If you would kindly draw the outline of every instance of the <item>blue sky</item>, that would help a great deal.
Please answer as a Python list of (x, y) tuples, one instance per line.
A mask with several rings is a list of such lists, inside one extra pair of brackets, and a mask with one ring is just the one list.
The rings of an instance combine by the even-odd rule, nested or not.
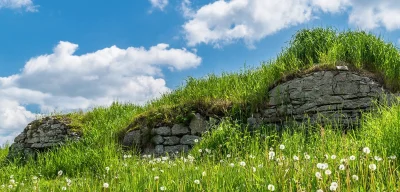
[(347, 29), (362, 29), (382, 36), (387, 41), (399, 46), (400, 40), (400, 2), (396, 0), (371, 1), (367, 0), (222, 0), (218, 1), (210, 0), (141, 0), (135, 1), (121, 0), (116, 3), (102, 0), (96, 1), (78, 1), (0, 0), (0, 145), (10, 141), (23, 130), (26, 125), (40, 114), (47, 114), (54, 111), (66, 112), (79, 109), (86, 110), (99, 105), (106, 106), (115, 100), (142, 104), (183, 84), (188, 76), (199, 78), (211, 73), (218, 74), (225, 72), (239, 71), (244, 65), (257, 67), (262, 62), (275, 58), (297, 30), (315, 27), (334, 27), (340, 30)]

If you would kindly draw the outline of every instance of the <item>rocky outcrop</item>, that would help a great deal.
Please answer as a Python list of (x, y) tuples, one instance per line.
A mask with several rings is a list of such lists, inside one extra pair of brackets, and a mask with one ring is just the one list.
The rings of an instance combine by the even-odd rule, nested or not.
[(345, 126), (355, 125), (362, 112), (370, 110), (374, 107), (373, 99), (379, 102), (384, 102), (383, 95), (391, 96), (387, 90), (375, 80), (369, 77), (364, 76), (355, 72), (348, 71), (341, 68), (343, 70), (327, 71), (320, 71), (305, 75), (278, 85), (269, 91), (269, 100), (265, 109), (263, 109), (258, 119), (252, 119), (253, 123), (257, 124), (259, 122), (270, 124), (281, 124), (290, 119), (299, 122), (311, 120), (312, 123), (317, 122), (323, 124), (328, 122), (333, 123), (338, 123)]
[(81, 133), (73, 129), (68, 119), (64, 118), (49, 117), (45, 117), (45, 118), (33, 121), (27, 125), (21, 134), (14, 139), (14, 143), (10, 146), (9, 151), (7, 158), (8, 160), (12, 160), (16, 158), (22, 158), (23, 160), (36, 157), (37, 152), (44, 151), (51, 148), (63, 145), (69, 140), (78, 141), (81, 137)]

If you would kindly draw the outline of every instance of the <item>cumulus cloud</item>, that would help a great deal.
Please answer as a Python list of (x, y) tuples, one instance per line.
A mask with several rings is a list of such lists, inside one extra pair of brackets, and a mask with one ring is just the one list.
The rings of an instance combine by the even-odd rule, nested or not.
[(201, 62), (201, 58), (194, 53), (183, 48), (181, 49), (170, 48), (168, 44), (158, 44), (147, 49), (143, 47), (130, 47), (123, 49), (113, 46), (90, 53), (79, 55), (74, 54), (78, 48), (78, 44), (62, 41), (53, 49), (53, 53), (31, 58), (25, 65), (21, 72), (7, 77), (0, 77), (0, 120), (0, 146), (8, 138), (22, 131), (25, 125), (34, 118), (34, 114), (26, 110), (24, 106), (33, 104), (39, 106), (40, 112), (45, 114), (56, 111), (66, 112), (80, 109), (84, 110), (96, 106), (106, 106), (117, 100), (121, 102), (129, 102), (141, 105), (170, 91), (163, 77), (162, 68), (168, 68), (172, 70), (183, 70), (197, 67)]
[(39, 11), (37, 9), (38, 6), (34, 5), (35, 4), (31, 1), (33, 0), (0, 0), (0, 10), (1, 8), (18, 9), (24, 9), (28, 12), (35, 12)]
[(379, 1), (359, 0), (352, 0), (352, 10), (349, 16), (349, 23), (359, 27), (363, 29), (369, 30), (380, 27), (382, 26), (388, 30), (394, 30), (400, 28), (400, 2), (396, 0), (383, 0)]
[(149, 0), (153, 8), (157, 8), (161, 10), (163, 10), (168, 4), (168, 0)]
[(270, 0), (232, 0), (228, 1), (220, 0), (201, 6), (198, 10), (193, 10), (190, 6), (190, 0), (185, 0), (181, 1), (181, 14), (188, 20), (182, 26), (188, 46), (194, 46), (201, 43), (213, 45), (215, 47), (220, 47), (238, 40), (243, 40), (250, 48), (254, 47), (254, 42), (258, 41), (267, 36), (289, 27), (294, 26), (308, 22), (313, 19), (318, 17), (317, 13), (330, 13), (341, 14), (348, 13), (349, 17), (348, 22), (356, 27), (369, 30), (379, 27), (384, 27), (389, 30), (400, 29), (400, 2), (396, 0), (371, 1), (367, 0)]

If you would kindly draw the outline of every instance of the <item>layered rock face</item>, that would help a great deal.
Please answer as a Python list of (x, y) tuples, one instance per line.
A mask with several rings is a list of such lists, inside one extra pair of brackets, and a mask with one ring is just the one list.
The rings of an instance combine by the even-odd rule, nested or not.
[(81, 134), (71, 129), (68, 120), (62, 120), (57, 118), (49, 117), (45, 117), (45, 118), (38, 120), (33, 121), (27, 125), (23, 132), (14, 139), (14, 143), (10, 146), (8, 155), (6, 159), (12, 160), (12, 159), (21, 157), (23, 159), (34, 158), (38, 152), (65, 144), (67, 140), (72, 140), (76, 141), (80, 139)]
[(127, 147), (135, 147), (139, 149), (142, 153), (146, 154), (163, 155), (167, 154), (171, 155), (182, 152), (186, 152), (190, 150), (193, 146), (193, 145), (201, 140), (201, 135), (205, 132), (209, 130), (211, 126), (216, 124), (216, 120), (207, 121), (204, 117), (197, 113), (191, 121), (189, 125), (175, 124), (171, 127), (165, 126), (148, 129), (147, 127), (143, 127), (140, 129), (131, 131), (126, 134), (123, 141), (123, 145)]
[(323, 124), (328, 122), (333, 123), (338, 123), (347, 126), (355, 124), (357, 120), (360, 116), (362, 111), (371, 110), (374, 106), (373, 100), (375, 99), (379, 102), (383, 101), (382, 95), (387, 95), (391, 97), (385, 89), (379, 83), (372, 79), (350, 71), (318, 71), (283, 83), (273, 88), (269, 93), (269, 101), (266, 109), (263, 109), (260, 117), (264, 123), (282, 124), (286, 120), (291, 119), (300, 122), (310, 119), (312, 123), (317, 122)]

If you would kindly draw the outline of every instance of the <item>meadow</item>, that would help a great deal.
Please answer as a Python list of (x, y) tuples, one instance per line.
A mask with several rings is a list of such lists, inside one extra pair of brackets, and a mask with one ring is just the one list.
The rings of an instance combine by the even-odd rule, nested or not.
[[(289, 127), (280, 132), (271, 127), (263, 126), (257, 131), (249, 132), (244, 122), (247, 117), (256, 110), (256, 106), (268, 99), (265, 93), (276, 81), (316, 68), (332, 68), (344, 62), (353, 70), (366, 70), (379, 75), (385, 87), (393, 92), (400, 92), (400, 52), (393, 44), (384, 42), (381, 38), (362, 31), (348, 31), (338, 32), (330, 27), (299, 30), (289, 43), (275, 59), (262, 63), (259, 67), (251, 69), (245, 68), (237, 73), (224, 73), (219, 76), (212, 74), (200, 79), (188, 78), (185, 84), (175, 90), (149, 102), (145, 106), (115, 102), (109, 107), (96, 107), (87, 112), (75, 112), (68, 114), (82, 130), (85, 138), (79, 142), (72, 143), (39, 155), (37, 161), (2, 163), (0, 169), (0, 191), (400, 191), (400, 174), (398, 157), (400, 157), (400, 101), (391, 106), (379, 105), (373, 112), (363, 113), (359, 126), (344, 133), (343, 127), (338, 126), (305, 124)], [(215, 114), (224, 114), (225, 118), (208, 133), (202, 139), (189, 153), (174, 159), (168, 156), (160, 157), (143, 156), (132, 150), (122, 150), (120, 143), (120, 136), (131, 122), (141, 118), (148, 118), (155, 122), (160, 120), (168, 122), (183, 121), (187, 118), (184, 114), (190, 113), (193, 109), (213, 108)], [(5, 159), (8, 149), (7, 145), (0, 148), (0, 162)]]

